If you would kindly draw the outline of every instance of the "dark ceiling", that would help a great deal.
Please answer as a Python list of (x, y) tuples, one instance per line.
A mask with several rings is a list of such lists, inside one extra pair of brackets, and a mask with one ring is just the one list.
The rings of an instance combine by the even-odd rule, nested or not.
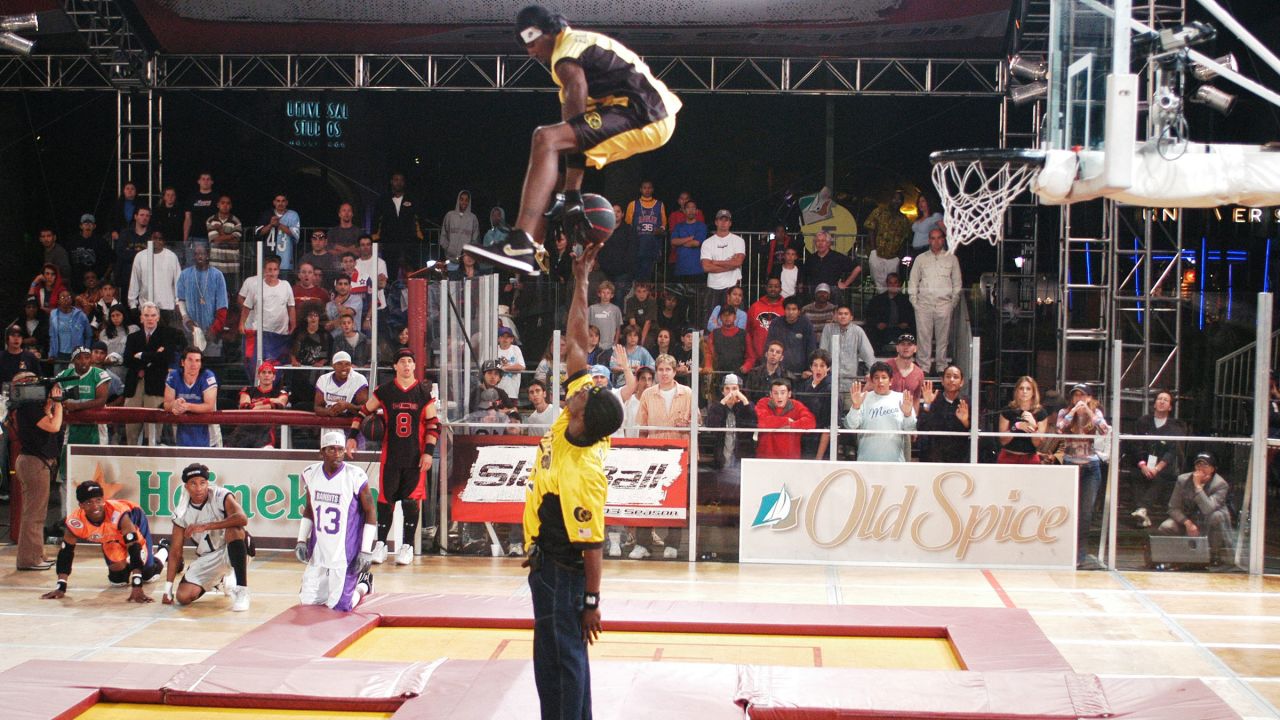
[[(1009, 0), (701, 0), (695, 2), (663, 0), (626, 4), (581, 0), (563, 0), (558, 7), (575, 26), (607, 32), (646, 54), (782, 56), (1000, 57), (1013, 3)], [(239, 0), (121, 0), (121, 5), (156, 51), (177, 54), (210, 53), (396, 53), (461, 52), (484, 54), (520, 52), (513, 36), (512, 20), (525, 0)], [(84, 49), (57, 0), (8, 0), (6, 13), (44, 11), (37, 52), (76, 52)]]

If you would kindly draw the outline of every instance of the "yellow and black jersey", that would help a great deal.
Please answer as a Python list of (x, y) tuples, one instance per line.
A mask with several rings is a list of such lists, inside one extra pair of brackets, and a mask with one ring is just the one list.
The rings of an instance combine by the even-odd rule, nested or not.
[[(608, 486), (603, 464), (611, 445), (609, 436), (587, 446), (576, 445), (566, 437), (570, 414), (563, 411), (539, 443), (534, 467), (529, 478), (523, 515), (523, 526), (526, 550), (536, 541), (548, 558), (576, 566), (581, 564), (583, 551), (603, 545), (605, 525), (604, 513)], [(592, 386), (592, 378), (584, 369), (569, 379), (566, 398)]]
[(603, 106), (628, 106), (641, 111), (644, 122), (652, 122), (674, 116), (683, 105), (663, 82), (654, 77), (645, 63), (632, 51), (620, 43), (606, 36), (593, 32), (576, 30), (566, 27), (557, 37), (551, 60), (552, 76), (560, 90), (560, 101), (565, 102), (564, 89), (553, 69), (561, 62), (574, 62), (582, 67), (588, 85), (587, 112)]

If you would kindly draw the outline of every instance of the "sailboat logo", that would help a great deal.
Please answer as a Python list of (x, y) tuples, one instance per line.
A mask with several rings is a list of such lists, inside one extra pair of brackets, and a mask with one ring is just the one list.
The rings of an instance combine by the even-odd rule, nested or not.
[(798, 525), (798, 516), (802, 498), (791, 496), (784, 484), (779, 491), (767, 494), (762, 498), (760, 507), (752, 524), (752, 528), (768, 526), (777, 531), (790, 530)]

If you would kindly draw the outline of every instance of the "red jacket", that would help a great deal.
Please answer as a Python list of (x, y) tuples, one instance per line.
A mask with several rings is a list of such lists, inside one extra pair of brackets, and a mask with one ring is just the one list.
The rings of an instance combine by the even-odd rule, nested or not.
[(778, 428), (799, 429), (815, 429), (816, 423), (813, 414), (800, 402), (793, 399), (789, 401), (786, 407), (780, 409), (774, 406), (770, 397), (766, 396), (757, 403), (756, 410), (758, 419), (759, 437), (756, 456), (760, 458), (799, 459), (801, 455), (801, 441), (802, 433), (771, 433), (766, 430)]
[(742, 369), (744, 373), (750, 371), (763, 356), (770, 323), (776, 318), (784, 315), (784, 299), (780, 297), (775, 301), (771, 301), (767, 296), (762, 296), (749, 307), (747, 325), (746, 359)]

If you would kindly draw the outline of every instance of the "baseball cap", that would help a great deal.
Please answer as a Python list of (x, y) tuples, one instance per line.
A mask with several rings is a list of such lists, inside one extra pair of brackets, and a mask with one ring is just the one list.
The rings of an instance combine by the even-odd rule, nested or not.
[(94, 498), (105, 496), (103, 489), (100, 484), (93, 480), (89, 480), (78, 485), (76, 489), (76, 498), (78, 503), (82, 503)]
[(1197, 454), (1194, 459), (1193, 464), (1194, 465), (1204, 462), (1216, 468), (1217, 464), (1215, 456), (1211, 453), (1207, 451), (1204, 451)]
[(822, 283), (817, 285), (815, 289), (815, 293), (826, 292), (829, 294), (831, 293), (831, 289), (830, 284)]
[(479, 393), (478, 398), (478, 406), (483, 409), (489, 409), (495, 407), (502, 397), (495, 388), (487, 388)]
[(22, 329), (18, 325), (14, 324), (15, 325), (9, 325), (6, 329), (6, 336), (13, 335), (23, 335)]
[(408, 358), (416, 360), (415, 355), (412, 350), (406, 347), (402, 347), (396, 351), (394, 361), (397, 362), (403, 358)]
[(80, 223), (92, 223), (96, 224), (96, 220), (95, 216), (91, 213), (84, 213), (80, 218)]
[(909, 333), (903, 333), (898, 336), (894, 344), (900, 344), (905, 343), (916, 344), (916, 339), (914, 335)]
[(203, 477), (208, 479), (210, 475), (209, 467), (199, 462), (189, 464), (182, 472), (182, 482), (184, 483), (195, 477)]
[(321, 440), (321, 448), (335, 446), (346, 447), (346, 439), (344, 433), (339, 430), (328, 430), (323, 433)]
[(499, 362), (495, 360), (489, 360), (482, 363), (480, 370), (482, 374), (492, 371), (501, 371), (501, 366)]
[(716, 214), (715, 218), (718, 219), (723, 218), (727, 218), (732, 219), (732, 213), (727, 209), (720, 209)]
[(504, 326), (500, 326), (497, 332), (498, 336), (506, 335), (510, 335), (514, 337), (514, 333), (511, 328)]
[(334, 354), (331, 361), (331, 364), (336, 364), (340, 362), (352, 362), (350, 354), (345, 351), (339, 351)]
[(602, 365), (593, 365), (590, 370), (590, 374), (593, 376), (603, 376), (607, 377), (611, 375), (611, 373), (608, 368)]
[(72, 360), (81, 354), (91, 354), (90, 348), (85, 346), (80, 346), (75, 348), (71, 354)]
[(1077, 392), (1082, 392), (1087, 396), (1092, 396), (1092, 391), (1090, 386), (1085, 383), (1078, 383), (1073, 386), (1068, 394), (1068, 397)]
[(732, 372), (724, 377), (723, 384), (741, 385), (740, 377)]
[(276, 372), (276, 367), (275, 363), (269, 360), (265, 360), (257, 369), (257, 373), (261, 373), (265, 370), (274, 373)]

